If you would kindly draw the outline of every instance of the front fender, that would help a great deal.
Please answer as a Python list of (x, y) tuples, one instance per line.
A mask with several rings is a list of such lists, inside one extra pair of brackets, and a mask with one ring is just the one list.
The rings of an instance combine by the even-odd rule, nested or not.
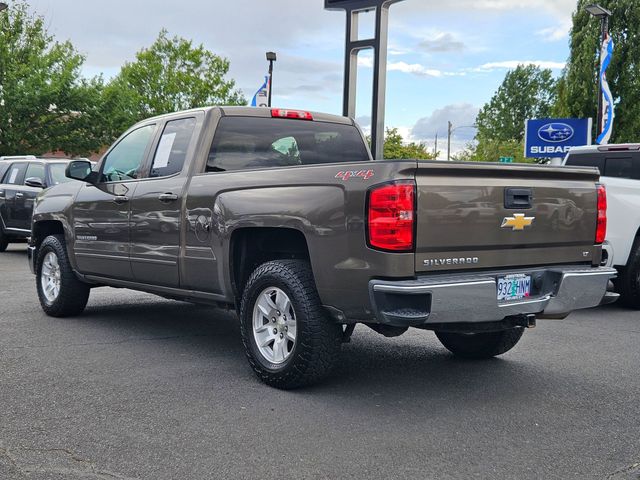
[[(34, 235), (32, 242), (33, 246), (37, 246), (43, 240), (37, 236), (39, 223), (41, 225), (45, 222), (57, 222), (62, 226), (67, 246), (73, 245), (73, 231), (71, 217), (72, 205), (81, 185), (79, 182), (69, 182), (52, 187), (43, 191), (36, 199), (32, 219), (31, 229)], [(72, 249), (68, 248), (69, 257), (73, 267), (75, 268), (75, 260)]]

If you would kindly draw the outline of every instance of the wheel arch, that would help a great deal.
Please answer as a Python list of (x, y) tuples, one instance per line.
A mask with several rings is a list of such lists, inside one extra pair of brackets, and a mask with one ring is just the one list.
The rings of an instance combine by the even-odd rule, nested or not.
[(302, 232), (294, 228), (284, 227), (244, 227), (235, 230), (231, 235), (229, 253), (229, 275), (235, 301), (238, 306), (242, 295), (243, 288), (252, 272), (261, 264), (273, 260), (291, 259), (310, 260), (310, 255), (307, 240)]
[(32, 245), (38, 248), (46, 237), (50, 235), (65, 235), (65, 230), (61, 221), (57, 220), (42, 220), (34, 223), (32, 231)]

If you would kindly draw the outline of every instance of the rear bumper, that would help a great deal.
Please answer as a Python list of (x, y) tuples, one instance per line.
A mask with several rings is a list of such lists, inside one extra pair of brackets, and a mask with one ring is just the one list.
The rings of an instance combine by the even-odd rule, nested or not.
[(36, 247), (31, 245), (29, 245), (27, 251), (27, 257), (31, 273), (34, 274), (36, 273), (35, 263), (36, 259)]
[[(544, 318), (563, 318), (574, 310), (588, 308), (615, 301), (610, 295), (606, 296), (608, 283), (617, 273), (615, 269), (605, 267), (591, 268), (570, 266), (451, 275), (435, 275), (419, 277), (415, 280), (397, 281), (371, 280), (369, 284), (371, 301), (379, 323), (398, 327), (415, 326), (428, 326), (432, 324), (495, 322), (510, 317), (534, 314)], [(497, 277), (514, 273), (530, 273), (536, 291), (530, 298), (510, 302), (497, 301)]]

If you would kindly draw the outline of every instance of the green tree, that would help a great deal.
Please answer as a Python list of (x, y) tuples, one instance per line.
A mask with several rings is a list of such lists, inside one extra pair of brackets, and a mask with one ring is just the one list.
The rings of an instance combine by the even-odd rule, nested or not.
[(453, 160), (466, 161), (493, 162), (498, 162), (500, 157), (512, 157), (516, 163), (533, 163), (534, 159), (528, 159), (524, 157), (524, 141), (512, 140), (486, 140), (473, 145), (468, 145), (466, 149), (453, 156)]
[[(610, 21), (611, 33), (615, 47), (613, 58), (606, 75), (613, 95), (617, 100), (616, 113), (612, 142), (619, 143), (637, 141), (640, 128), (640, 3), (636, 0), (601, 0), (599, 4), (613, 12)], [(586, 5), (594, 3), (590, 0), (579, 0), (573, 18), (573, 24), (570, 40), (570, 56), (560, 84), (563, 88), (559, 91), (558, 100), (553, 113), (559, 116), (565, 116), (587, 118), (596, 118), (598, 93), (597, 74), (599, 67), (600, 35), (600, 22), (589, 14), (585, 9)]]
[(409, 143), (404, 142), (403, 138), (397, 128), (387, 128), (386, 131), (384, 147), (384, 159), (420, 159), (425, 160), (434, 159), (436, 156), (432, 153), (428, 151), (425, 144), (413, 142)]
[(476, 121), (478, 129), (477, 140), (481, 142), (486, 140), (493, 141), (520, 141), (524, 139), (524, 127), (526, 119), (548, 117), (555, 102), (556, 84), (550, 69), (542, 69), (533, 65), (521, 65), (507, 73), (505, 79), (492, 98), (480, 111)]
[(181, 110), (212, 105), (241, 105), (247, 103), (240, 91), (235, 88), (235, 82), (224, 78), (228, 73), (230, 62), (206, 49), (202, 45), (194, 46), (192, 41), (177, 37), (169, 38), (167, 31), (163, 29), (154, 43), (148, 48), (143, 49), (136, 54), (136, 61), (125, 64), (107, 88), (105, 94), (105, 103), (118, 111), (118, 116), (113, 119), (110, 126), (116, 130), (123, 130), (135, 122), (150, 116)]
[(98, 148), (101, 143), (101, 135), (93, 126), (102, 116), (100, 109), (100, 95), (103, 87), (101, 79), (85, 80), (79, 76), (84, 59), (69, 42), (58, 43), (46, 30), (43, 18), (30, 13), (26, 3), (13, 1), (8, 11), (0, 15), (0, 155), (13, 154), (41, 154), (49, 151), (60, 150), (74, 154), (84, 154)]
[(477, 144), (469, 147), (462, 155), (464, 159), (476, 161), (497, 161), (501, 157), (513, 157), (515, 162), (523, 162), (530, 161), (524, 158), (524, 138), (525, 120), (535, 118), (544, 118), (550, 115), (556, 99), (558, 88), (557, 81), (553, 78), (551, 69), (542, 69), (533, 65), (521, 65), (507, 73), (504, 80), (490, 101), (480, 110), (476, 122), (478, 130), (476, 137)]

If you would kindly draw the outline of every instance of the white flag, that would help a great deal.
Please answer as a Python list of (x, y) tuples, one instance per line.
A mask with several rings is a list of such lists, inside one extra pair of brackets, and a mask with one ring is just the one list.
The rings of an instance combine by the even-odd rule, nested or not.
[(255, 107), (268, 107), (268, 103), (269, 91), (270, 87), (269, 76), (265, 76), (265, 80), (263, 84), (254, 96), (251, 102), (250, 106)]
[(602, 123), (599, 127), (599, 135), (597, 139), (597, 144), (605, 145), (609, 143), (612, 134), (615, 115), (615, 108), (612, 94), (606, 76), (606, 71), (611, 62), (613, 53), (614, 45), (611, 36), (607, 34), (602, 45), (601, 58), (600, 76), (602, 84), (602, 92), (600, 92), (603, 98), (603, 110)]

